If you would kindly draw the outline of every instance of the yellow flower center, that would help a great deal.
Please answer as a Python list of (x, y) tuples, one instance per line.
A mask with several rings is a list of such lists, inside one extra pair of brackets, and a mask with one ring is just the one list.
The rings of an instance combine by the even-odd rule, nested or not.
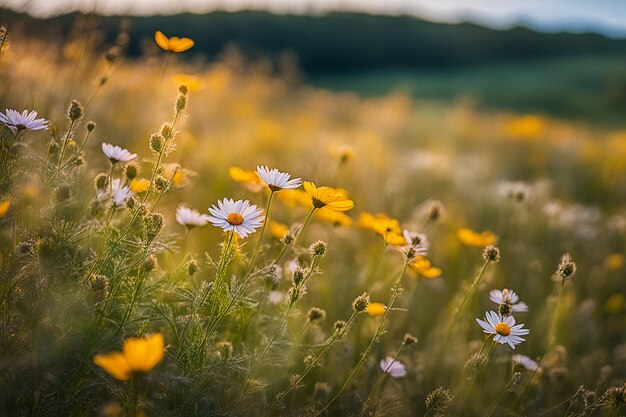
[(496, 324), (495, 329), (497, 333), (503, 336), (508, 336), (511, 332), (511, 327), (505, 323), (503, 322), (499, 322), (501, 323)]
[(227, 221), (232, 225), (240, 225), (243, 223), (244, 219), (242, 215), (238, 213), (234, 212), (230, 213), (227, 217)]

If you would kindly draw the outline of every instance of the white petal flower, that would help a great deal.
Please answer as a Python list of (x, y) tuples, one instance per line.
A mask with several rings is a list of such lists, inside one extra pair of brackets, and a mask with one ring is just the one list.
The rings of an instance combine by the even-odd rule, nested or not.
[(499, 290), (495, 289), (490, 292), (489, 299), (493, 302), (499, 305), (506, 304), (511, 305), (511, 312), (528, 312), (528, 306), (524, 303), (519, 301), (519, 296), (515, 292), (508, 289)]
[(129, 186), (121, 186), (121, 182), (118, 178), (112, 181), (112, 198), (115, 206), (121, 206), (125, 205), (128, 200), (134, 195), (134, 193)]
[(416, 251), (416, 255), (426, 256), (429, 246), (429, 242), (426, 235), (422, 233), (415, 232), (405, 229), (404, 229), (402, 233), (403, 237), (409, 244), (404, 248), (412, 247)]
[(102, 143), (102, 150), (104, 153), (111, 161), (114, 164), (118, 162), (128, 162), (136, 158), (137, 154), (132, 153), (129, 151), (120, 147), (121, 146), (116, 146), (106, 143)]
[(523, 366), (526, 369), (532, 372), (542, 372), (542, 370), (539, 364), (535, 361), (528, 357), (524, 355), (518, 354), (512, 356), (512, 360), (516, 363)]
[(380, 367), (383, 372), (388, 373), (391, 377), (396, 378), (405, 377), (407, 373), (405, 366), (400, 362), (389, 356), (384, 359), (380, 361)]
[(275, 291), (270, 291), (268, 294), (268, 302), (273, 305), (279, 304), (283, 300), (284, 296), (284, 294), (280, 291), (273, 290)]
[(209, 216), (205, 214), (201, 214), (196, 210), (191, 209), (185, 206), (179, 206), (176, 211), (176, 219), (178, 223), (184, 226), (191, 227), (199, 227), (203, 226), (207, 224), (209, 220)]
[(290, 174), (281, 172), (276, 169), (270, 169), (266, 166), (258, 166), (256, 171), (259, 176), (266, 185), (273, 191), (278, 191), (284, 189), (293, 189), (297, 188), (302, 184), (302, 180), (299, 178), (294, 179), (290, 179)]
[(519, 336), (529, 334), (529, 329), (523, 329), (524, 324), (515, 325), (515, 319), (511, 316), (503, 317), (493, 311), (490, 311), (485, 314), (486, 321), (477, 318), (476, 321), (483, 329), (485, 333), (492, 334), (494, 335), (494, 340), (502, 344), (508, 344), (513, 350), (517, 344), (519, 344), (526, 340)]
[(218, 200), (218, 206), (213, 205), (208, 211), (212, 214), (207, 219), (215, 226), (220, 227), (225, 231), (234, 231), (242, 238), (246, 237), (250, 234), (254, 233), (256, 228), (262, 225), (264, 218), (262, 209), (258, 209), (256, 205), (251, 205), (248, 200), (239, 200), (227, 199)]
[(15, 133), (20, 130), (30, 130), (34, 131), (39, 130), (44, 130), (48, 128), (48, 121), (43, 118), (37, 119), (37, 112), (25, 110), (20, 114), (17, 110), (6, 109), (5, 114), (0, 113), (0, 121)]

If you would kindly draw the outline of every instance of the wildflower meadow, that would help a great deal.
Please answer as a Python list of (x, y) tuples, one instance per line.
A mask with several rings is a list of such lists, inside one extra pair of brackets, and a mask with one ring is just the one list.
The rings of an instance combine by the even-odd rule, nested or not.
[(626, 412), (626, 130), (503, 110), (479, 108), (466, 98), (446, 103), (418, 99), (398, 91), (375, 97), (320, 89), (303, 83), (293, 62), (246, 57), (234, 48), (207, 60), (186, 59), (196, 40), (157, 29), (140, 57), (126, 57), (128, 35), (123, 26), (115, 40), (102, 39), (95, 31), (76, 31), (62, 41), (38, 39), (3, 24), (0, 35), (0, 414), (10, 416), (619, 416)]

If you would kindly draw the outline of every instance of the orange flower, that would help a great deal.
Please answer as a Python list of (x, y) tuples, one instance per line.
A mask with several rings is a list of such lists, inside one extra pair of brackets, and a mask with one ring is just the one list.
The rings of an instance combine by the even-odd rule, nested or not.
[(284, 224), (274, 221), (270, 221), (269, 225), (272, 236), (278, 239), (283, 239), (289, 231), (289, 228)]
[(164, 339), (161, 333), (156, 333), (144, 338), (129, 338), (124, 341), (122, 352), (113, 352), (95, 355), (93, 360), (95, 364), (99, 366), (116, 379), (124, 381), (128, 380), (136, 373), (145, 373), (153, 369), (163, 359), (164, 353)]
[(352, 219), (349, 216), (342, 212), (333, 211), (325, 208), (321, 208), (323, 209), (316, 210), (317, 217), (332, 224), (336, 226), (350, 227), (352, 223)]
[(1, 219), (6, 216), (11, 206), (11, 201), (10, 199), (6, 199), (2, 201), (0, 201), (0, 219)]
[(306, 181), (302, 184), (306, 192), (309, 196), (314, 207), (318, 209), (324, 207), (331, 210), (341, 212), (351, 210), (354, 206), (354, 202), (346, 197), (345, 191), (343, 190), (323, 186), (318, 188), (314, 183)]
[(192, 39), (188, 38), (171, 37), (169, 38), (160, 31), (156, 31), (154, 37), (157, 44), (160, 47), (164, 50), (171, 52), (177, 52), (175, 53), (183, 52), (193, 47), (195, 43)]
[(234, 166), (229, 168), (229, 174), (232, 180), (243, 185), (250, 191), (256, 193), (263, 191), (266, 187), (265, 183), (260, 178), (256, 171), (247, 170)]

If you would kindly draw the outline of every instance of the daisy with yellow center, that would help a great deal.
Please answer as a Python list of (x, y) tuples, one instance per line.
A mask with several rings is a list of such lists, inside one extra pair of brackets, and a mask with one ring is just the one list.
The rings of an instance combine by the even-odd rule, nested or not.
[(238, 234), (241, 238), (245, 238), (250, 234), (254, 233), (258, 227), (262, 225), (264, 220), (263, 211), (255, 205), (251, 205), (248, 200), (236, 200), (224, 198), (218, 201), (218, 206), (213, 205), (209, 210), (211, 215), (207, 219), (215, 226), (220, 227), (225, 231), (233, 231)]
[(114, 352), (95, 355), (93, 359), (94, 363), (103, 369), (110, 375), (119, 380), (126, 381), (136, 374), (140, 374), (148, 372), (162, 361), (164, 354), (164, 339), (161, 333), (156, 333), (146, 338), (129, 338), (124, 341), (122, 352)]
[(490, 231), (478, 232), (472, 230), (468, 228), (462, 228), (457, 231), (457, 234), (462, 243), (468, 246), (480, 247), (484, 247), (495, 244), (498, 239), (497, 235)]
[(515, 346), (526, 340), (520, 336), (530, 333), (529, 329), (524, 329), (522, 324), (516, 325), (515, 319), (511, 316), (504, 317), (493, 311), (488, 311), (485, 316), (486, 320), (476, 319), (477, 322), (482, 328), (485, 333), (494, 335), (493, 341), (503, 344), (507, 344), (514, 350)]

